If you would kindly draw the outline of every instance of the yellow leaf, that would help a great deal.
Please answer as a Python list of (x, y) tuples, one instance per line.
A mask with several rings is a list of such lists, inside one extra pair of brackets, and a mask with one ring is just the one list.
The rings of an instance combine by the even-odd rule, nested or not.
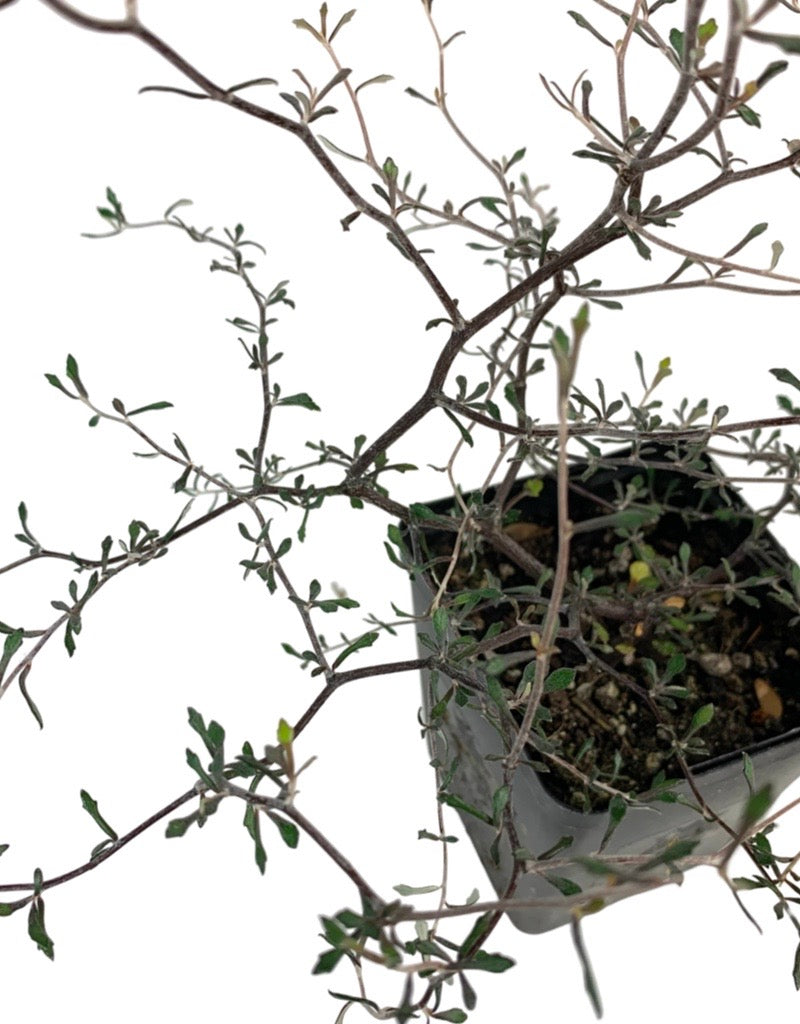
[(294, 731), (291, 726), (285, 719), (281, 718), (277, 730), (277, 738), (279, 743), (283, 746), (288, 746), (293, 741)]

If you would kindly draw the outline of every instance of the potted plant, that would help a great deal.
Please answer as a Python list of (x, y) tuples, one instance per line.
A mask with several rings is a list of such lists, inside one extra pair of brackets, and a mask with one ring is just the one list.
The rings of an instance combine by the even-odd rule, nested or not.
[[(580, 909), (605, 904), (646, 889), (682, 857), (727, 853), (799, 772), (800, 709), (793, 684), (798, 653), (792, 642), (798, 569), (758, 519), (726, 485), (723, 473), (697, 449), (644, 442), (641, 446), (604, 455), (598, 451), (570, 468), (571, 572), (562, 601), (562, 622), (514, 785), (517, 803), (506, 818), (509, 785), (506, 765), (534, 689), (543, 608), (547, 606), (558, 537), (557, 480), (552, 474), (517, 481), (506, 499), (504, 535), (522, 545), (523, 553), (493, 549), (471, 534), (465, 515), (449, 500), (433, 504), (410, 534), (416, 557), (415, 609), (424, 616), (437, 594), (437, 609), (420, 645), (458, 668), (454, 679), (442, 679), (438, 668), (428, 672), (423, 693), (435, 765), (455, 765), (444, 799), (457, 808), (500, 897), (512, 886), (531, 906), (508, 913), (521, 929), (537, 933), (569, 922)], [(468, 514), (483, 516), (498, 498), (496, 490), (477, 494)], [(454, 552), (456, 535), (470, 551)], [(554, 888), (568, 898), (559, 903), (551, 898)]]
[[(462, 126), (449, 94), (448, 61), (463, 41), (451, 13), (426, 0), (412, 6), (433, 49), (435, 85), (426, 89), (415, 50), (401, 118), (436, 116), (471, 169), (446, 152), (416, 168), (375, 129), (366, 97), (394, 89), (389, 74), (358, 65), (346, 41), (356, 12), (328, 8), (293, 23), (319, 64), (224, 78), (192, 59), (129, 0), (103, 18), (61, 0), (41, 1), (69, 25), (138, 44), (166, 62), (169, 79), (144, 86), (151, 98), (203, 111), (214, 103), (299, 145), (336, 196), (289, 181), (265, 198), (278, 217), (292, 188), (311, 204), (302, 221), (302, 266), (315, 263), (316, 219), (335, 220), (339, 245), (360, 245), (377, 225), (376, 273), (356, 289), (341, 257), (326, 259), (313, 302), (331, 311), (324, 330), (305, 332), (284, 361), (278, 341), (296, 297), (283, 276), (264, 269), (262, 245), (239, 223), (213, 230), (171, 193), (154, 216), (123, 189), (107, 187), (99, 208), (99, 250), (158, 233), (206, 256), (214, 277), (240, 289), (224, 317), (256, 385), (256, 423), (239, 421), (244, 402), (215, 418), (224, 375), (215, 371), (198, 405), (196, 429), (224, 435), (230, 419), (249, 436), (208, 457), (186, 433), (161, 391), (148, 393), (173, 353), (159, 342), (134, 361), (130, 344), (108, 349), (104, 368), (125, 370), (125, 380), (105, 388), (71, 343), (62, 369), (45, 366), (52, 397), (89, 414), (90, 427), (130, 434), (137, 452), (171, 468), (170, 487), (181, 503), (162, 523), (136, 512), (93, 544), (43, 539), (27, 501), (17, 504), (16, 551), (3, 560), (6, 581), (36, 565), (66, 570), (69, 577), (42, 614), (6, 603), (1, 613), (0, 687), (41, 726), (48, 710), (42, 651), (89, 646), (82, 627), (125, 580), (153, 578), (213, 524), (233, 524), (242, 576), (271, 602), (268, 641), (303, 682), (272, 698), (284, 707), (263, 730), (263, 706), (239, 691), (263, 657), (263, 618), (249, 631), (259, 648), (241, 670), (219, 669), (237, 695), (228, 707), (238, 724), (191, 699), (186, 780), (123, 828), (91, 782), (79, 799), (98, 834), (94, 848), (64, 870), (46, 865), (0, 879), (0, 915), (27, 922), (27, 935), (49, 959), (54, 955), (52, 906), (62, 886), (96, 871), (156, 824), (172, 839), (194, 834), (225, 808), (239, 806), (251, 856), (262, 873), (274, 848), (315, 847), (346, 881), (350, 894), (323, 907), (314, 974), (335, 974), (341, 1018), (361, 1009), (383, 1019), (464, 1021), (476, 1005), (475, 977), (508, 972), (514, 960), (496, 949), (505, 915), (529, 932), (568, 923), (595, 1012), (601, 1004), (583, 938), (583, 920), (621, 897), (680, 881), (686, 869), (702, 863), (718, 869), (747, 914), (742, 890), (763, 889), (788, 921), (799, 891), (793, 856), (772, 849), (781, 791), (797, 773), (798, 702), (792, 690), (800, 572), (780, 543), (783, 513), (796, 513), (799, 458), (792, 441), (800, 371), (778, 355), (765, 366), (782, 385), (778, 408), (735, 416), (702, 398), (663, 399), (673, 363), (644, 336), (635, 353), (636, 393), (614, 359), (615, 319), (666, 296), (665, 318), (692, 295), (787, 304), (800, 293), (800, 276), (781, 264), (784, 242), (763, 251), (765, 221), (752, 224), (741, 196), (795, 195), (800, 143), (773, 130), (755, 143), (768, 101), (797, 72), (790, 0), (707, 11), (699, 0), (588, 4), (564, 15), (572, 37), (596, 49), (604, 87), (543, 67), (542, 94), (557, 127), (536, 126), (537, 157), (522, 144), (498, 156)], [(426, 680), (419, 722), (433, 765), (435, 824), (417, 833), (442, 859), (434, 885), (374, 882), (383, 862), (357, 859), (331, 807), (364, 815), (359, 785), (396, 762), (386, 733), (373, 770), (343, 770), (327, 806), (315, 806), (312, 732), (343, 694), (421, 672)], [(358, 548), (379, 515), (400, 590), (391, 610), (362, 611), (350, 590), (330, 583), (342, 562), (374, 573), (373, 549)], [(497, 890), (497, 899), (459, 898), (448, 890), (452, 836), (447, 808), (458, 810)], [(373, 417), (367, 430), (300, 428), (290, 417), (324, 413), (325, 404), (301, 374), (328, 358), (328, 398)], [(565, 219), (545, 201), (539, 166), (576, 129), (582, 141), (562, 147), (582, 175), (570, 189), (576, 207)], [(206, 557), (185, 565), (177, 580), (200, 607), (177, 643), (194, 648), (215, 635), (202, 616)], [(395, 300), (375, 314), (394, 345), (376, 351), (374, 320), (356, 332), (357, 315), (387, 286)], [(361, 740), (351, 721), (336, 730), (329, 776)], [(391, 807), (409, 800), (399, 792), (368, 815), (380, 834), (392, 827)], [(305, 560), (336, 507), (358, 525), (329, 528), (321, 555)], [(717, 343), (717, 359), (745, 358), (698, 322), (698, 342)], [(482, 270), (478, 286), (461, 273), (462, 239)], [(193, 384), (202, 361), (195, 345), (176, 379)], [(131, 747), (97, 755), (106, 766), (134, 765)], [(372, 995), (373, 968), (390, 971), (392, 994)], [(21, 25), (25, 5), (0, 0), (4, 23)], [(127, 740), (154, 757), (154, 724)], [(252, 166), (232, 144), (225, 158), (245, 178)], [(395, 383), (406, 360), (415, 373), (413, 394)], [(402, 634), (422, 635), (419, 652), (390, 645)], [(372, 11), (374, 39), (386, 39), (386, 14)], [(413, 613), (404, 598), (409, 572), (419, 586)], [(274, 627), (280, 595), (295, 625)], [(731, 871), (736, 853), (750, 861), (743, 875)]]

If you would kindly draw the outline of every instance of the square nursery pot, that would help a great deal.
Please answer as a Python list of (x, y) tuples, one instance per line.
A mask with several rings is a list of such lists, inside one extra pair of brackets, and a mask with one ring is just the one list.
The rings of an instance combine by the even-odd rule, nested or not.
[[(606, 904), (631, 894), (629, 886), (616, 893), (608, 878), (577, 864), (564, 865), (564, 859), (609, 855), (654, 857), (675, 841), (697, 841), (692, 855), (717, 853), (731, 840), (727, 831), (701, 814), (688, 784), (674, 764), (665, 771), (673, 786), (652, 788), (654, 772), (603, 847), (610, 820), (609, 810), (577, 810), (552, 786), (552, 775), (535, 770), (531, 762), (543, 762), (531, 748), (515, 773), (512, 810), (519, 844), (517, 857), (528, 861), (513, 898), (542, 904), (509, 912), (509, 917), (523, 932), (540, 933), (570, 922), (574, 908), (600, 897)], [(709, 807), (735, 829), (739, 825), (753, 785), (759, 790), (768, 784), (773, 801), (800, 773), (800, 694), (794, 696), (790, 684), (800, 668), (798, 651), (792, 647), (794, 610), (772, 597), (762, 595), (759, 609), (738, 600), (725, 607), (741, 608), (757, 653), (760, 624), (752, 628), (753, 617), (761, 617), (779, 638), (781, 658), (755, 653), (749, 670), (735, 676), (755, 710), (748, 713), (758, 724), (759, 706), (749, 689), (757, 676), (768, 673), (784, 704), (777, 720), (762, 720), (758, 740), (736, 750), (718, 750), (692, 765), (693, 780)], [(657, 529), (668, 528), (670, 549), (677, 551), (682, 541), (697, 543), (699, 529), (718, 554), (717, 565), (751, 535), (754, 517), (737, 493), (717, 485), (700, 489), (685, 474), (670, 468), (670, 449), (647, 444), (635, 460), (628, 451), (607, 456), (625, 464), (596, 470), (584, 479), (585, 463), (571, 468), (570, 516), (575, 523), (598, 517), (595, 495), (608, 500), (638, 477), (646, 481), (655, 500), (672, 508), (698, 508), (707, 518), (691, 524), (676, 511), (663, 512), (656, 526), (644, 528), (645, 540)], [(431, 755), (447, 768), (458, 762), (447, 792), (491, 819), (494, 794), (503, 783), (502, 759), (508, 750), (509, 730), (500, 728), (498, 707), (489, 696), (485, 675), (468, 666), (469, 683), (460, 687), (459, 699), (450, 699), (436, 729), (428, 732)], [(497, 829), (473, 813), (458, 812), (498, 895), (504, 892), (514, 860), (507, 834), (496, 845)], [(513, 492), (522, 521), (557, 533), (555, 479), (544, 475), (536, 497), (530, 496), (526, 479), (519, 480)], [(792, 561), (774, 538), (765, 532), (736, 565), (737, 580), (770, 571), (790, 582)], [(453, 532), (442, 529), (427, 522), (406, 533), (417, 567), (434, 558), (437, 545), (452, 546)], [(544, 861), (531, 871), (532, 861), (555, 847), (562, 866), (552, 872), (580, 886), (580, 894), (566, 897), (560, 879), (546, 880)], [(423, 677), (423, 709), (426, 721), (451, 684), (440, 672), (433, 686), (428, 672)], [(425, 573), (413, 577), (415, 615), (425, 617), (433, 595)], [(447, 499), (425, 506), (439, 516), (452, 516), (453, 500)], [(430, 655), (431, 624), (429, 618), (420, 638), (420, 655)], [(624, 537), (619, 528), (600, 524), (597, 535)], [(647, 878), (668, 876), (668, 863), (648, 870)], [(745, 776), (743, 751), (749, 755), (754, 771), (750, 780)], [(719, 684), (689, 661), (699, 680)], [(561, 696), (568, 699), (582, 679), (580, 674)], [(712, 462), (703, 456), (707, 472), (718, 473)], [(484, 494), (484, 504), (492, 500), (493, 489)], [(555, 564), (552, 551), (545, 563)]]

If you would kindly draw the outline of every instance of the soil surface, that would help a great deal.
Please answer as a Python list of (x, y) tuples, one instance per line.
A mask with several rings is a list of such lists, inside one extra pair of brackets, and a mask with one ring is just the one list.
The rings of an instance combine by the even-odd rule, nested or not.
[[(658, 508), (651, 520), (634, 529), (600, 528), (574, 534), (570, 560), (573, 606), (570, 624), (579, 642), (562, 633), (549, 669), (575, 668), (575, 678), (568, 688), (544, 695), (538, 731), (564, 760), (576, 766), (584, 776), (630, 795), (647, 792), (664, 778), (681, 777), (674, 743), (685, 739), (697, 710), (713, 704), (713, 718), (695, 733), (684, 749), (687, 764), (695, 766), (710, 758), (746, 749), (800, 726), (800, 638), (791, 622), (798, 612), (776, 598), (779, 572), (790, 564), (787, 556), (768, 535), (751, 545), (752, 517), (735, 496), (733, 511), (716, 490), (697, 492), (692, 481), (662, 472), (650, 473), (647, 500)], [(511, 599), (480, 602), (461, 628), (479, 640), (492, 628), (506, 631), (530, 622), (532, 634), (494, 651), (508, 663), (497, 675), (519, 720), (525, 704), (521, 683), (525, 662), (531, 660), (550, 584), (532, 588), (533, 579), (508, 557), (485, 545), (462, 555), (450, 579), (450, 594), (500, 585)], [(552, 567), (557, 556), (552, 494), (545, 493), (518, 503), (523, 516), (503, 530), (539, 562)], [(611, 797), (531, 749), (531, 757), (546, 787), (563, 802), (580, 810), (600, 810)], [(578, 485), (570, 500), (570, 515), (576, 523), (608, 513), (602, 502), (620, 495), (620, 481), (607, 473), (596, 482), (601, 504), (587, 493), (592, 481)], [(437, 533), (434, 549), (442, 555), (452, 551), (452, 534)], [(577, 580), (591, 568), (587, 599), (575, 594)], [(721, 559), (733, 557), (734, 568), (726, 572)], [(665, 681), (668, 666), (682, 668)]]

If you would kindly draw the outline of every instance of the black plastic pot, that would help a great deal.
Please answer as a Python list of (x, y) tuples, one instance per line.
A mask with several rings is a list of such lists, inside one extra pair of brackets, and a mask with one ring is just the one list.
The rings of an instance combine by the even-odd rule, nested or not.
[[(465, 707), (451, 699), (436, 731), (429, 732), (432, 756), (449, 766), (456, 757), (459, 765), (448, 790), (469, 805), (491, 815), (493, 795), (503, 783), (502, 759), (507, 750), (499, 729), (491, 722), (498, 714), (478, 674), (473, 674), (474, 686)], [(581, 812), (563, 803), (544, 787), (540, 774), (527, 765), (520, 765), (515, 776), (513, 795), (514, 819), (519, 845), (537, 857), (566, 839), (571, 841), (559, 857), (578, 858), (597, 855), (609, 825), (608, 812)], [(658, 855), (676, 840), (696, 840), (693, 855), (718, 853), (731, 839), (720, 825), (701, 816), (688, 784), (684, 779), (671, 790), (680, 797), (677, 803), (650, 801), (644, 806), (631, 805), (603, 850), (603, 855)], [(619, 468), (599, 470), (580, 486), (586, 491), (613, 493), (613, 480), (624, 482), (647, 471), (656, 490), (669, 489), (673, 506), (682, 500), (720, 511), (713, 525), (723, 558), (749, 534), (753, 516), (736, 493), (716, 488), (698, 492), (690, 479), (674, 470), (646, 468), (638, 461)], [(580, 895), (565, 898), (540, 872), (548, 866), (542, 862), (522, 876), (513, 895), (516, 900), (541, 901), (541, 905), (509, 912), (509, 917), (523, 932), (540, 933), (570, 922), (574, 908), (600, 896), (607, 904), (630, 895), (622, 885), (616, 893), (606, 878), (575, 864), (560, 872), (581, 887)], [(736, 828), (750, 795), (741, 749), (702, 762), (692, 772), (696, 786), (712, 811)], [(748, 748), (758, 789), (769, 784), (773, 800), (800, 774), (800, 728), (793, 728)], [(472, 814), (461, 811), (462, 822), (499, 896), (504, 892), (515, 861), (506, 834), (493, 852), (497, 829)], [(545, 477), (540, 495), (521, 500), (522, 519), (542, 524), (555, 523), (555, 480)], [(767, 534), (759, 562), (785, 567), (792, 562), (778, 543)], [(420, 577), (413, 582), (415, 613), (424, 617), (433, 597), (429, 585)], [(427, 672), (423, 680), (423, 706), (427, 717), (434, 701)], [(438, 515), (450, 515), (453, 501), (445, 500), (427, 505)], [(579, 495), (569, 511), (575, 522), (586, 517)], [(666, 449), (652, 448), (650, 458), (664, 466)], [(412, 533), (412, 545), (419, 557), (419, 536)], [(437, 531), (425, 527), (425, 537), (435, 538)], [(781, 607), (777, 609), (789, 621), (792, 612)], [(576, 479), (585, 467), (577, 466), (571, 472)], [(525, 480), (518, 481), (516, 494), (524, 490)], [(771, 605), (763, 614), (776, 615)], [(617, 460), (629, 453), (614, 453)]]

